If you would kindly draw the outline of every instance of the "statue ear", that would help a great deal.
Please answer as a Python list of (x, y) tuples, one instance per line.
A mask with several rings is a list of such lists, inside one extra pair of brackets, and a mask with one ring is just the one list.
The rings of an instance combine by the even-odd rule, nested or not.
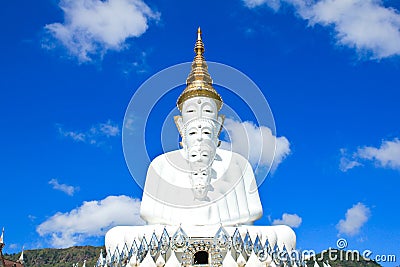
[(182, 138), (183, 138), (183, 131), (182, 133), (183, 127), (183, 120), (182, 116), (174, 116), (174, 121), (177, 128)]
[(223, 128), (223, 124), (225, 119), (225, 115), (218, 115), (217, 120), (218, 121), (220, 125), (220, 130), (219, 128), (218, 135), (217, 134), (218, 138)]

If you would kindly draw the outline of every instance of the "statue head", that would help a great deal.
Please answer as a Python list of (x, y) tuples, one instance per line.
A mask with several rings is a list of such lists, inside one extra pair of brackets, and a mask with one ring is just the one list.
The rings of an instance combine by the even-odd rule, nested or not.
[(196, 165), (210, 166), (215, 157), (217, 147), (219, 143), (218, 136), (221, 125), (219, 122), (208, 118), (193, 118), (183, 126), (182, 135), (182, 145), (185, 151), (188, 161), (190, 165), (191, 169), (198, 168)]
[(191, 173), (191, 177), (192, 191), (195, 199), (207, 201), (205, 200), (209, 200), (207, 196), (207, 194), (212, 188), (210, 183), (211, 179), (211, 170), (210, 168), (206, 168), (204, 169), (200, 169), (196, 170)]
[(184, 102), (182, 106), (182, 120), (183, 124), (185, 124), (192, 119), (197, 118), (206, 118), (214, 120), (217, 120), (218, 116), (218, 109), (217, 104), (215, 100), (208, 97), (199, 96), (188, 99)]
[(192, 68), (186, 81), (186, 87), (177, 100), (177, 107), (181, 112), (181, 116), (175, 116), (175, 123), (183, 139), (185, 138), (183, 131), (187, 124), (191, 121), (197, 119), (209, 119), (216, 122), (213, 127), (217, 127), (213, 130), (219, 134), (224, 120), (224, 116), (218, 115), (218, 113), (222, 106), (223, 102), (221, 97), (215, 89), (210, 75), (208, 71), (208, 67), (203, 55), (204, 51), (204, 45), (202, 41), (200, 28), (199, 27), (197, 39), (194, 50), (196, 54), (192, 64)]
[(183, 139), (182, 143), (185, 151), (190, 169), (190, 182), (191, 182), (194, 199), (204, 201), (208, 200), (207, 194), (211, 187), (210, 181), (211, 179), (213, 169), (211, 167), (215, 158), (218, 141), (218, 133), (220, 126), (220, 124), (210, 118), (199, 118), (193, 117), (184, 125), (183, 132)]
[(204, 46), (201, 37), (201, 32), (199, 28), (198, 37), (195, 46), (195, 51), (196, 55), (192, 64), (192, 68), (186, 81), (186, 87), (177, 100), (177, 106), (182, 115), (174, 117), (175, 123), (179, 131), (182, 138), (181, 144), (185, 151), (191, 173), (190, 178), (192, 189), (195, 199), (202, 200), (206, 200), (208, 191), (212, 188), (210, 183), (211, 175), (213, 171), (211, 167), (216, 155), (216, 151), (219, 144), (218, 138), (222, 128), (224, 116), (217, 114), (222, 106), (222, 98), (213, 87), (211, 77), (208, 71), (207, 64), (203, 56), (204, 50)]
[(181, 135), (182, 139), (185, 139), (185, 135), (184, 131), (188, 128), (188, 124), (192, 121), (198, 120), (202, 121), (207, 120), (213, 121), (211, 131), (216, 133), (216, 137), (218, 138), (220, 132), (224, 121), (224, 115), (218, 115), (218, 106), (217, 101), (208, 97), (198, 96), (189, 99), (184, 102), (182, 106), (181, 116), (174, 116), (175, 123)]

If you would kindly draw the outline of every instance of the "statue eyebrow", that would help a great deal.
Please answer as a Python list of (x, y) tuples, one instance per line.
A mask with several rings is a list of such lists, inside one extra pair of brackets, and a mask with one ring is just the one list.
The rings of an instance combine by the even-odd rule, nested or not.
[(188, 108), (195, 109), (195, 105), (192, 103), (191, 103), (187, 105), (185, 109), (186, 110), (190, 109)]

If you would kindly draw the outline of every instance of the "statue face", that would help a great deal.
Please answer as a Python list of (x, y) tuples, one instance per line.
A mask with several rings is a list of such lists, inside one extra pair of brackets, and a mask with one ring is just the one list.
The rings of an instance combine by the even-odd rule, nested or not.
[(201, 169), (199, 170), (195, 170), (192, 174), (192, 185), (195, 186), (205, 186), (209, 184), (211, 179), (209, 169)]
[(210, 180), (211, 180), (210, 171), (209, 169), (201, 169), (193, 172), (191, 175), (192, 190), (195, 198), (198, 199), (203, 199), (206, 197), (209, 190)]
[(187, 147), (192, 147), (205, 142), (209, 145), (209, 141), (216, 142), (217, 140), (217, 131), (216, 133), (217, 128), (214, 122), (210, 120), (199, 119), (199, 120), (194, 119), (187, 124), (185, 128), (184, 137), (184, 142)]
[(193, 188), (193, 193), (195, 198), (201, 200), (202, 200), (207, 197), (207, 195), (208, 191), (206, 186), (197, 186)]
[(210, 146), (201, 145), (197, 145), (188, 149), (188, 160), (191, 167), (191, 169), (198, 169), (210, 166), (215, 156), (215, 149), (214, 149)]
[[(187, 100), (183, 103), (182, 108), (181, 116), (174, 116), (175, 123), (183, 139), (186, 139), (185, 132), (189, 126), (188, 124), (195, 120), (208, 121), (212, 122), (208, 125), (204, 125), (204, 122), (201, 122), (201, 126), (205, 129), (208, 127), (212, 130), (207, 132), (215, 135), (212, 137), (217, 139), (223, 123), (225, 117), (222, 115), (218, 115), (218, 110), (216, 101), (210, 98), (206, 97), (194, 97)], [(204, 133), (207, 134), (206, 130)]]
[(188, 160), (192, 170), (203, 168), (207, 167), (211, 165), (215, 157), (217, 145), (217, 140), (213, 121), (209, 120), (199, 120), (195, 119), (195, 120), (189, 122), (184, 132), (183, 144), (186, 151)]
[(217, 120), (218, 110), (216, 102), (212, 99), (207, 97), (194, 97), (189, 99), (184, 102), (182, 108), (182, 112), (183, 124), (185, 124), (189, 121), (195, 118), (207, 118), (215, 120)]

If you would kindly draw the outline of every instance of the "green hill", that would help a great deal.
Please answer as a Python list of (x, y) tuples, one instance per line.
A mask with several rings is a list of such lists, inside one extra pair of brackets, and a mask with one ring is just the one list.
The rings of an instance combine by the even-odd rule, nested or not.
[[(102, 248), (104, 252), (103, 247), (83, 246), (76, 246), (64, 249), (46, 249), (28, 250), (24, 251), (25, 266), (30, 267), (71, 267), (72, 264), (79, 263), (79, 267), (83, 265), (84, 260), (86, 260), (86, 267), (93, 267), (96, 263)], [(4, 254), (5, 258), (14, 261), (18, 260), (20, 253), (16, 254)]]

